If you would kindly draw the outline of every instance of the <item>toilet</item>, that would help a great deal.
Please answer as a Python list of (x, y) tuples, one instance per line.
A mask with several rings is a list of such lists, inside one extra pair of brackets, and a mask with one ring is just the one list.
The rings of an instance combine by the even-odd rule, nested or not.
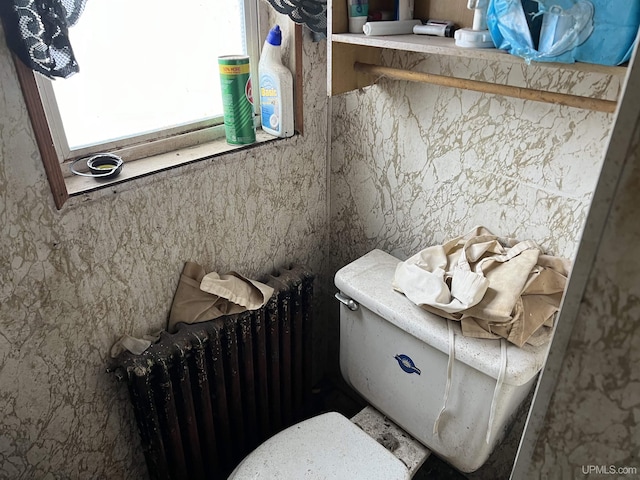
[(230, 476), (229, 480), (262, 479), (282, 479), (391, 480), (410, 479), (431, 452), (462, 472), (473, 472), (482, 466), (502, 439), (518, 409), (529, 393), (544, 362), (548, 345), (518, 347), (503, 340), (489, 340), (464, 337), (458, 324), (425, 311), (394, 290), (391, 285), (398, 259), (380, 250), (374, 250), (337, 271), (335, 282), (340, 302), (340, 368), (345, 381), (367, 401), (370, 406), (350, 420), (336, 412), (325, 413), (289, 427), (266, 441), (244, 459)]

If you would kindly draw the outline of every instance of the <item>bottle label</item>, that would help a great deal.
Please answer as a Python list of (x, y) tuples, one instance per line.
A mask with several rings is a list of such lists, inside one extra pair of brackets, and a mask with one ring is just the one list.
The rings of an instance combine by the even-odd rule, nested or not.
[(265, 74), (260, 77), (260, 86), (261, 118), (262, 125), (280, 133), (281, 124), (279, 116), (280, 114), (280, 100), (276, 86), (271, 76)]

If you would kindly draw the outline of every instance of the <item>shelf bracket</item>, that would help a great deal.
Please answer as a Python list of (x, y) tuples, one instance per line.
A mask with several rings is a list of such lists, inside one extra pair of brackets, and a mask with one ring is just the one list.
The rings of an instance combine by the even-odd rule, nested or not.
[(432, 84), (454, 88), (458, 88), (534, 101), (554, 104), (608, 113), (614, 113), (617, 106), (617, 101), (599, 99), (574, 95), (532, 89), (507, 85), (497, 84), (481, 81), (411, 71), (359, 62), (354, 62), (354, 70), (373, 76), (386, 77), (392, 79)]

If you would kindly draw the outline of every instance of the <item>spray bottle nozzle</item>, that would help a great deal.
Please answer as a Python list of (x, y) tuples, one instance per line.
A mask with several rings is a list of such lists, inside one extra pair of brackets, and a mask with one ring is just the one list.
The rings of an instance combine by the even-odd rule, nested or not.
[(457, 46), (465, 48), (496, 48), (487, 27), (486, 18), (489, 0), (468, 0), (467, 8), (474, 11), (473, 25), (472, 28), (468, 28), (456, 30), (455, 35), (455, 42)]

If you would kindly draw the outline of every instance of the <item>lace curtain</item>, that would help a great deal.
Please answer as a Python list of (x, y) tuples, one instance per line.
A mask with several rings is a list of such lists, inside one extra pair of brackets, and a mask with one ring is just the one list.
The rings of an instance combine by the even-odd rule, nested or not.
[[(82, 12), (87, 0), (0, 0), (0, 13), (3, 23), (8, 46), (28, 67), (50, 78), (59, 77), (66, 78), (79, 71), (68, 36), (68, 28), (76, 23)], [(294, 22), (304, 24), (315, 33), (326, 34), (326, 0), (267, 0), (277, 11), (290, 17)]]
[(311, 30), (316, 33), (326, 35), (327, 19), (327, 4), (326, 0), (268, 0), (275, 10), (282, 14), (288, 15), (295, 23), (304, 24)]
[(0, 14), (2, 18), (8, 46), (28, 67), (50, 78), (57, 77), (65, 78), (77, 72), (78, 68), (68, 36), (68, 27), (76, 23), (84, 8), (86, 0), (0, 0)]

